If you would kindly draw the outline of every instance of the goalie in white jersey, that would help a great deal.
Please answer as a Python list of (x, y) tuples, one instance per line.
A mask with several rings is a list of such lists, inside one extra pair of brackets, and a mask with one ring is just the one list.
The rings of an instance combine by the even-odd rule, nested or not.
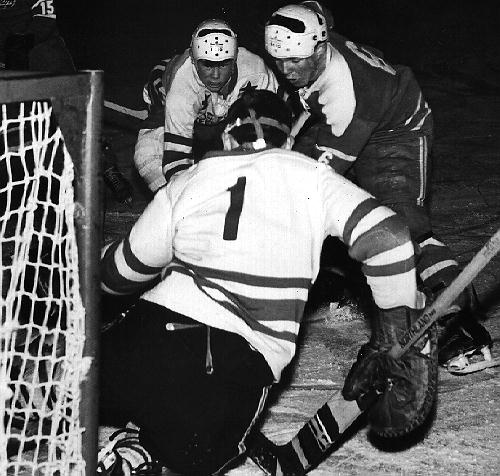
[[(280, 379), (282, 371), (293, 359), (307, 295), (318, 273), (323, 240), (330, 235), (340, 238), (349, 248), (351, 257), (361, 262), (381, 317), (400, 308), (405, 323), (425, 304), (416, 286), (413, 249), (407, 228), (397, 215), (327, 166), (288, 149), (291, 115), (280, 97), (270, 91), (248, 90), (232, 105), (222, 140), (224, 150), (206, 154), (204, 158), (160, 189), (126, 237), (105, 247), (102, 264), (104, 291), (117, 295), (135, 293), (156, 280), (118, 324), (103, 334), (101, 391), (102, 409), (117, 411), (140, 427), (140, 441), (156, 461), (181, 474), (213, 474), (245, 450), (245, 439), (264, 405), (269, 386)], [(103, 452), (100, 468), (104, 474), (110, 463)], [(108, 453), (121, 453), (119, 442)]]

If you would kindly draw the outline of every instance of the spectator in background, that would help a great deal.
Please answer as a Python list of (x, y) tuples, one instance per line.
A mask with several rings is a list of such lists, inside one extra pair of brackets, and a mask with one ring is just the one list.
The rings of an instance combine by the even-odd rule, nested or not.
[[(67, 74), (77, 72), (73, 60), (59, 31), (57, 24), (55, 0), (0, 0), (0, 68), (18, 71), (34, 71)], [(117, 201), (130, 205), (132, 201), (132, 188), (118, 168), (116, 155), (113, 151), (109, 140), (103, 137), (102, 146), (103, 178)]]
[(0, 0), (0, 67), (12, 70), (48, 71), (55, 73), (73, 73), (75, 69), (72, 58), (60, 33), (57, 26), (55, 4), (54, 0)]

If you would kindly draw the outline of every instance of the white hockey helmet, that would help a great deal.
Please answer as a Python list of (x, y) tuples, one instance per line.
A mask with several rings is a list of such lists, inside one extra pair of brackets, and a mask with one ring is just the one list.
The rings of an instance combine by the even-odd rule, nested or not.
[(192, 36), (191, 45), (191, 53), (194, 60), (198, 60), (203, 59), (211, 61), (222, 61), (236, 58), (237, 54), (237, 36), (233, 29), (224, 21), (219, 19), (208, 19), (197, 26)]
[(281, 8), (274, 12), (267, 24), (265, 28), (265, 47), (269, 54), (275, 58), (306, 58), (312, 55), (318, 43), (326, 41), (328, 38), (327, 26), (325, 18), (322, 14), (311, 9), (304, 5), (289, 5)]

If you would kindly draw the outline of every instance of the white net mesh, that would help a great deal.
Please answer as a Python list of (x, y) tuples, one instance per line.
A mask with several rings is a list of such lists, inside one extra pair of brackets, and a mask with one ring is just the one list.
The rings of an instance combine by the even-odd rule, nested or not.
[(80, 384), (86, 373), (86, 362), (83, 358), (84, 332), (84, 311), (79, 290), (77, 245), (74, 224), (73, 165), (48, 101), (37, 101), (28, 103), (1, 105), (0, 146), (0, 277), (1, 297), (0, 330), (0, 417), (0, 475), (68, 475), (85, 474), (81, 446), (82, 429), (79, 422)]

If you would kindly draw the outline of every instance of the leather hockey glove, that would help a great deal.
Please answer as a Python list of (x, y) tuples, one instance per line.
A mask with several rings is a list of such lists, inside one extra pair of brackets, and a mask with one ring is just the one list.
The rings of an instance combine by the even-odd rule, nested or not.
[(375, 433), (383, 437), (395, 437), (407, 434), (423, 423), (433, 407), (436, 398), (438, 374), (436, 329), (435, 324), (424, 334), (406, 354), (399, 359), (392, 358), (387, 352), (405, 333), (417, 319), (420, 312), (405, 306), (386, 310), (378, 309), (374, 317), (371, 340), (361, 347), (356, 361), (348, 373), (342, 392), (345, 400), (356, 400), (361, 409), (368, 410), (368, 422)]

